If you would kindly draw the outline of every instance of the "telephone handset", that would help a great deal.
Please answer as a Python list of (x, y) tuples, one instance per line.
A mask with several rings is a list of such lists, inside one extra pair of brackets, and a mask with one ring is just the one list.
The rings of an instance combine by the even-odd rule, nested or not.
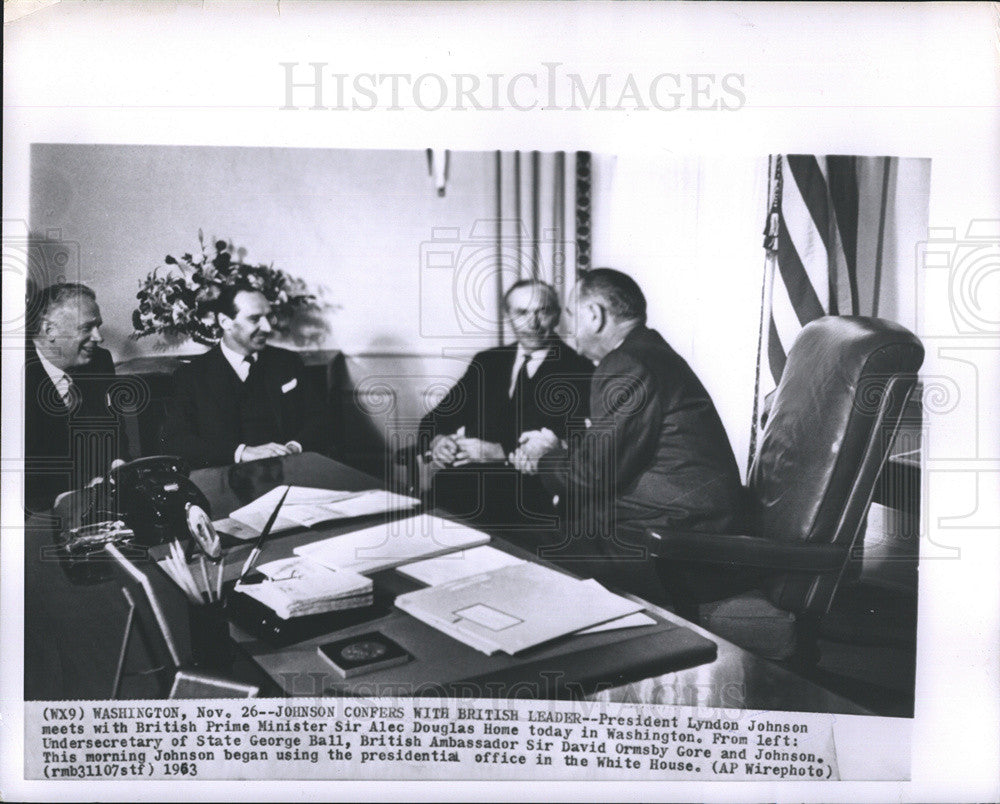
[(186, 504), (196, 505), (210, 513), (210, 505), (202, 492), (189, 478), (190, 468), (181, 457), (168, 455), (140, 458), (119, 466), (109, 473), (107, 485), (109, 501), (135, 534), (135, 542), (148, 546), (160, 544), (175, 538), (184, 539), (188, 534)]

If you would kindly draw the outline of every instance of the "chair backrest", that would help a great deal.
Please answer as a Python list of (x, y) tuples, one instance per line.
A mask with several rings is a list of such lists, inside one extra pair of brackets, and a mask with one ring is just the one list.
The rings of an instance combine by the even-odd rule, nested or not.
[[(811, 542), (843, 545), (845, 568), (853, 545), (861, 531), (878, 477), (923, 360), (924, 348), (913, 334), (898, 324), (875, 318), (827, 316), (804, 326), (790, 351), (764, 433), (748, 479), (754, 535), (785, 542)], [(822, 614), (829, 606), (840, 577), (796, 573), (775, 577), (767, 589), (771, 600), (782, 609)]]
[(140, 376), (148, 390), (148, 401), (137, 417), (137, 425), (139, 440), (138, 449), (135, 450), (137, 457), (147, 457), (164, 453), (162, 442), (162, 429), (167, 413), (167, 409), (174, 392), (173, 373), (166, 372), (153, 372)]

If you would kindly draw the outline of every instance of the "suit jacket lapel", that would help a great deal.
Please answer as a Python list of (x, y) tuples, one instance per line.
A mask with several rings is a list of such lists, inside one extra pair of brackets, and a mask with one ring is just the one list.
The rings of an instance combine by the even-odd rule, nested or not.
[(230, 438), (239, 438), (239, 388), (241, 381), (223, 354), (220, 347), (216, 344), (209, 353), (209, 359), (205, 367), (204, 389), (199, 389), (199, 393), (205, 393), (212, 397), (211, 405), (215, 411), (214, 419)]
[(285, 430), (283, 416), (283, 395), (280, 388), (281, 377), (273, 374), (276, 367), (272, 365), (273, 352), (268, 346), (259, 353), (256, 371), (260, 372), (259, 380), (264, 387), (276, 418), (278, 430), (284, 439)]
[[(26, 349), (26, 370), (27, 376), (26, 393), (35, 393), (35, 399), (25, 399), (25, 406), (33, 406), (51, 416), (70, 415), (71, 410), (63, 401), (54, 383), (42, 364), (34, 345), (29, 343)], [(75, 393), (79, 394), (79, 387)], [(61, 407), (61, 411), (56, 407)]]

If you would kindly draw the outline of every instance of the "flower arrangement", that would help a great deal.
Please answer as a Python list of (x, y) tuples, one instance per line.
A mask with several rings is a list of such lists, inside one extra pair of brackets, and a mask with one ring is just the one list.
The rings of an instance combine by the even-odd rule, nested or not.
[(198, 231), (200, 254), (184, 253), (179, 259), (167, 254), (164, 260), (166, 271), (157, 266), (141, 283), (136, 297), (139, 303), (132, 315), (133, 340), (156, 334), (169, 341), (180, 341), (189, 338), (201, 344), (213, 345), (221, 336), (212, 305), (223, 286), (239, 283), (246, 283), (260, 290), (271, 303), (273, 328), (281, 333), (288, 333), (296, 310), (315, 307), (317, 297), (309, 292), (304, 282), (266, 264), (253, 265), (234, 259), (232, 245), (223, 240), (214, 241), (214, 255), (208, 253), (202, 231)]

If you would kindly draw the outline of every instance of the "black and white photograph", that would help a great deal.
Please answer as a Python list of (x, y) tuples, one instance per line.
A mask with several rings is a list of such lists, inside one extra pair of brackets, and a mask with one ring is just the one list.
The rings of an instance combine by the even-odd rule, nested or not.
[[(918, 108), (883, 106), (868, 138), (795, 127), (788, 110), (817, 117), (805, 101), (783, 108), (745, 64), (684, 49), (685, 70), (650, 55), (677, 32), (646, 35), (637, 54), (594, 67), (595, 27), (611, 19), (612, 6), (521, 6), (536, 24), (572, 19), (586, 44), (545, 50), (540, 33), (506, 69), (460, 45), (462, 65), (420, 60), (418, 46), (364, 62), (354, 41), (342, 63), (303, 33), (341, 19), (370, 41), (407, 19), (441, 46), (445, 19), (485, 44), (489, 25), (511, 34), (513, 4), (289, 5), (246, 7), (239, 48), (263, 47), (230, 99), (220, 102), (185, 60), (175, 93), (135, 51), (158, 23), (184, 54), (238, 18), (227, 4), (81, 4), (25, 4), (4, 26), (19, 65), (38, 64), (44, 43), (74, 43), (73, 25), (96, 33), (114, 5), (126, 29), (112, 38), (136, 69), (99, 92), (70, 76), (62, 94), (5, 69), (15, 102), (5, 106), (3, 536), (4, 713), (5, 781), (24, 798), (172, 798), (199, 780), (223, 801), (242, 794), (225, 782), (252, 779), (260, 796), (344, 797), (325, 782), (384, 783), (377, 799), (441, 795), (439, 783), (565, 782), (564, 796), (624, 795), (626, 784), (656, 799), (841, 796), (825, 784), (888, 783), (906, 801), (944, 779), (944, 737), (970, 713), (995, 711), (996, 610), (955, 609), (995, 593), (996, 459), (990, 398), (998, 366), (996, 155), (978, 172), (943, 142), (900, 136), (899, 121)], [(727, 12), (781, 27), (791, 11), (734, 4), (703, 14), (625, 4), (643, 19), (734, 26)], [(206, 61), (222, 84), (234, 78), (233, 63), (217, 52)], [(996, 759), (984, 744), (965, 759), (983, 771)], [(995, 106), (966, 105), (997, 127)], [(750, 131), (731, 149), (720, 131)]]
[[(273, 642), (251, 622), (233, 622), (250, 664), (241, 680), (283, 695), (351, 694), (353, 684), (324, 679), (322, 658), (305, 650), (377, 625), (416, 656), (414, 662), (357, 679), (364, 695), (455, 693), (464, 681), (475, 697), (570, 697), (605, 689), (611, 700), (913, 717), (922, 347), (914, 322), (912, 278), (898, 263), (925, 237), (930, 160), (780, 154), (753, 160), (635, 160), (585, 152), (338, 151), (38, 144), (32, 151), (32, 208), (27, 247), (35, 258), (24, 374), (26, 545), (25, 695), (40, 700), (158, 697), (177, 668), (160, 666), (124, 628), (131, 606), (102, 547), (120, 541), (176, 582), (160, 594), (192, 598), (190, 616), (142, 638), (159, 642), (204, 616), (275, 615), (260, 591), (285, 595), (300, 615), (266, 625), (282, 632)], [(247, 555), (260, 548), (254, 565), (282, 561), (277, 577), (303, 573), (302, 596), (267, 582), (244, 591)], [(676, 671), (705, 665), (729, 682), (710, 703)], [(199, 625), (188, 635), (193, 663), (228, 672), (237, 655), (201, 657)], [(341, 604), (339, 569), (370, 574), (366, 595), (349, 586)], [(209, 548), (189, 529), (188, 505), (208, 513)], [(324, 559), (325, 543), (365, 531), (350, 551)], [(257, 539), (280, 501), (275, 538)], [(763, 676), (760, 683), (734, 680), (735, 667)], [(170, 549), (183, 551), (183, 566), (165, 563)], [(314, 624), (289, 639), (300, 616)], [(727, 641), (720, 646), (689, 622)]]

